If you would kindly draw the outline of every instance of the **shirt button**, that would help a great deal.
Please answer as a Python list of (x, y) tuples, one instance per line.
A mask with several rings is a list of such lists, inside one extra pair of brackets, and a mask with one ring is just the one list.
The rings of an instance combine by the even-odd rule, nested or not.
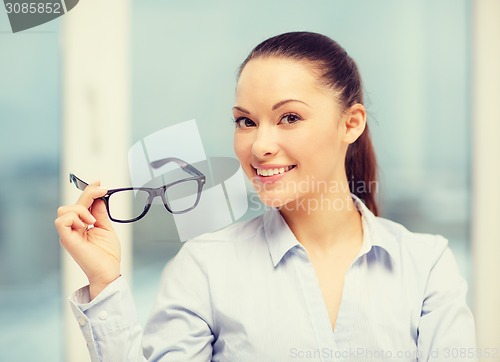
[(80, 326), (83, 326), (81, 327), (85, 326), (86, 322), (85, 318), (83, 317), (79, 317), (77, 320)]
[(98, 318), (102, 320), (106, 320), (108, 317), (108, 312), (104, 311), (103, 311), (98, 314)]

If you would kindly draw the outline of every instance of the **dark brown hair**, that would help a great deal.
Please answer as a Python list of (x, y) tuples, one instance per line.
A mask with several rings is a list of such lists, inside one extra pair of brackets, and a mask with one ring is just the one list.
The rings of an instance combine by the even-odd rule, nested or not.
[[(338, 43), (326, 36), (310, 32), (289, 32), (267, 39), (254, 48), (239, 68), (239, 76), (247, 63), (252, 59), (266, 57), (277, 57), (310, 63), (318, 73), (320, 82), (333, 90), (341, 107), (345, 110), (357, 103), (363, 104), (363, 94), (361, 78), (356, 63)], [(350, 191), (361, 199), (375, 215), (379, 214), (375, 193), (377, 189), (377, 164), (369, 130), (367, 125), (361, 136), (348, 147), (345, 163), (345, 167)], [(371, 189), (374, 184), (376, 189)]]

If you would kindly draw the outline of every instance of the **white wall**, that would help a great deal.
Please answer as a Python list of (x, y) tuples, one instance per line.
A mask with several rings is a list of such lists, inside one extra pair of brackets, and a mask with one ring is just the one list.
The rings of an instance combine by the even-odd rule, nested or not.
[[(100, 178), (103, 187), (112, 187), (127, 186), (129, 182), (127, 157), (130, 137), (130, 89), (129, 44), (130, 40), (129, 21), (130, 5), (128, 1), (118, 0), (86, 0), (80, 2), (77, 8), (65, 15), (62, 29), (63, 85), (62, 165), (61, 170), (62, 200), (64, 204), (74, 203), (80, 193), (68, 180), (68, 173), (73, 172), (83, 179), (90, 182)], [(78, 325), (71, 313), (68, 303), (64, 303), (65, 309), (65, 361), (72, 362), (89, 361), (89, 354)], [(63, 253), (62, 267), (64, 300), (74, 290), (86, 284), (86, 280), (80, 269), (67, 253)], [(131, 265), (131, 225), (114, 225), (121, 241), (122, 251), (122, 274), (126, 275), (130, 273)]]
[(472, 224), (474, 269), (474, 311), (478, 334), (478, 345), (483, 348), (498, 348), (497, 355), (500, 360), (500, 345), (500, 197), (500, 49), (500, 0), (479, 0), (474, 2), (473, 41), (473, 118), (471, 127), (473, 135), (473, 161), (472, 166), (473, 195)]

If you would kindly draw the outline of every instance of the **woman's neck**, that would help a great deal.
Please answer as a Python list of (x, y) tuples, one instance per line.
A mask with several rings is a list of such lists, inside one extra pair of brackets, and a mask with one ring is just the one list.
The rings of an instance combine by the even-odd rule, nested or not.
[(350, 192), (339, 192), (337, 193), (331, 193), (309, 194), (286, 205), (280, 208), (280, 212), (297, 239), (309, 252), (325, 254), (336, 250), (348, 248), (358, 248), (361, 246), (363, 233), (362, 229), (361, 216), (355, 205)]

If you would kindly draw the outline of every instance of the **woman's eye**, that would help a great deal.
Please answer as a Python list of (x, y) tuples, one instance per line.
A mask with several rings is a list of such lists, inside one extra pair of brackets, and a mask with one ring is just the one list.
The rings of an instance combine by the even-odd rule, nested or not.
[(250, 119), (245, 117), (241, 117), (236, 119), (235, 118), (235, 123), (236, 127), (241, 128), (255, 127), (255, 123)]
[(280, 123), (289, 124), (293, 124), (301, 120), (301, 117), (295, 114), (286, 114), (281, 118)]

